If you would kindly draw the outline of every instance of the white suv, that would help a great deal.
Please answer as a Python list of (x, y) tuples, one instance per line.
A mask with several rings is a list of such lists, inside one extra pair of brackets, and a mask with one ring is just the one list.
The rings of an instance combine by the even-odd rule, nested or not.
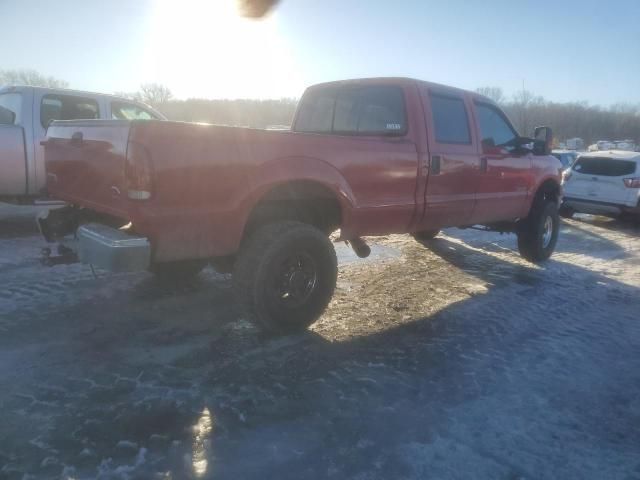
[(640, 217), (640, 152), (614, 151), (601, 151), (582, 154), (564, 177), (564, 198), (560, 214), (570, 217), (575, 212), (579, 212), (612, 216), (616, 216), (626, 213)]

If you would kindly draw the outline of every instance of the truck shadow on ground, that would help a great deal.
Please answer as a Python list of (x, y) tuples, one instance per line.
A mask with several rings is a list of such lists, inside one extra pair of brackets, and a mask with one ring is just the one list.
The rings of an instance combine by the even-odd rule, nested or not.
[(578, 214), (573, 217), (572, 226), (578, 227), (581, 224), (593, 225), (611, 231), (625, 233), (636, 236), (640, 236), (640, 217), (633, 218), (631, 217), (620, 217), (612, 218), (600, 216), (588, 215), (582, 215)]
[[(30, 393), (36, 399), (26, 405), (21, 397), (7, 400), (5, 407), (34, 416), (46, 407), (52, 423), (44, 438), (64, 465), (74, 465), (88, 479), (101, 467), (106, 479), (124, 466), (129, 475), (151, 479), (153, 472), (173, 472), (176, 478), (195, 476), (222, 478), (316, 478), (329, 470), (338, 478), (353, 478), (368, 471), (370, 478), (450, 478), (457, 465), (474, 458), (484, 478), (532, 478), (557, 475), (558, 465), (568, 465), (568, 478), (586, 478), (588, 472), (579, 453), (567, 454), (566, 439), (580, 444), (573, 452), (588, 451), (593, 445), (610, 444), (629, 450), (640, 444), (640, 434), (630, 421), (640, 392), (634, 372), (640, 371), (637, 354), (639, 289), (585, 268), (553, 258), (541, 267), (525, 263), (507, 248), (460, 230), (429, 242), (424, 256), (445, 264), (452, 274), (459, 271), (486, 285), (486, 291), (449, 304), (431, 314), (412, 313), (409, 318), (370, 334), (358, 334), (337, 342), (313, 331), (282, 337), (265, 335), (237, 316), (231, 299), (231, 279), (209, 270), (186, 286), (167, 285), (146, 276), (121, 277), (132, 286), (107, 297), (49, 313), (46, 324), (59, 323), (47, 336), (48, 349), (35, 364), (41, 372)], [(385, 294), (391, 299), (399, 294), (405, 282), (421, 282), (415, 296), (448, 295), (429, 288), (443, 283), (434, 275), (429, 260), (415, 269)], [(348, 330), (368, 319), (355, 309), (341, 327)], [(126, 442), (145, 449), (146, 461), (137, 463), (138, 452)], [(44, 463), (41, 453), (33, 453), (34, 472)], [(597, 248), (621, 248), (604, 238)], [(41, 362), (43, 358), (57, 366), (54, 371)], [(99, 279), (99, 286), (118, 279)], [(559, 245), (562, 252), (574, 240)], [(51, 381), (56, 390), (43, 388)], [(347, 301), (368, 302), (354, 297)]]
[[(229, 316), (226, 329), (202, 346), (148, 373), (147, 394), (140, 403), (134, 391), (116, 392), (107, 430), (85, 433), (104, 446), (104, 456), (123, 435), (140, 445), (148, 445), (150, 437), (178, 439), (179, 443), (158, 450), (157, 467), (178, 474), (186, 469), (202, 469), (218, 478), (264, 478), (265, 471), (275, 478), (304, 478), (332, 468), (344, 479), (371, 470), (375, 459), (377, 478), (420, 478), (433, 473), (446, 477), (464, 456), (491, 463), (492, 474), (533, 477), (561, 461), (576, 469), (576, 478), (580, 478), (579, 455), (568, 459), (561, 440), (580, 431), (587, 443), (615, 441), (629, 447), (640, 442), (640, 434), (623, 418), (631, 413), (636, 387), (630, 389), (625, 371), (611, 372), (607, 364), (613, 355), (633, 355), (634, 345), (619, 337), (639, 334), (632, 321), (639, 306), (638, 289), (618, 282), (596, 272), (553, 259), (541, 267), (522, 263), (514, 254), (513, 261), (441, 236), (427, 246), (439, 259), (487, 284), (487, 292), (451, 304), (430, 316), (416, 316), (395, 327), (334, 343), (315, 332), (276, 338), (242, 327)], [(219, 307), (231, 310), (225, 279), (214, 286)], [(421, 445), (430, 461), (423, 465), (405, 452), (408, 444)], [(528, 433), (528, 440), (521, 440), (508, 424), (516, 419)], [(555, 409), (560, 409), (564, 424), (558, 428)], [(612, 411), (608, 402), (617, 396), (618, 408)], [(93, 407), (89, 417), (105, 417)], [(146, 349), (161, 350), (161, 345), (146, 344)], [(205, 279), (197, 288), (196, 295), (209, 283)], [(347, 323), (364, 321), (355, 314)], [(550, 407), (561, 394), (563, 403)], [(496, 423), (485, 420), (493, 416), (501, 420)], [(565, 451), (560, 458), (553, 450)], [(607, 309), (618, 308), (614, 316)], [(162, 394), (148, 395), (156, 389)], [(202, 430), (211, 423), (215, 428)]]
[[(374, 460), (380, 463), (379, 478), (413, 477), (454, 472), (457, 454), (448, 452), (440, 459), (436, 439), (449, 436), (469, 448), (465, 456), (489, 458), (506, 468), (508, 475), (532, 478), (544, 473), (556, 473), (556, 459), (578, 468), (575, 478), (580, 478), (580, 456), (554, 453), (555, 448), (565, 451), (561, 439), (579, 432), (606, 443), (627, 435), (622, 444), (630, 448), (640, 437), (624, 419), (633, 410), (632, 402), (613, 414), (608, 402), (617, 396), (631, 400), (636, 393), (628, 391), (623, 372), (612, 373), (606, 362), (617, 354), (632, 355), (634, 342), (624, 343), (616, 329), (638, 335), (638, 327), (628, 327), (639, 305), (637, 289), (576, 266), (553, 260), (540, 267), (511, 262), (441, 237), (429, 243), (430, 250), (454, 267), (468, 272), (489, 285), (488, 293), (457, 302), (428, 317), (415, 317), (404, 324), (377, 333), (341, 342), (329, 342), (313, 332), (287, 338), (263, 340), (262, 347), (240, 354), (223, 368), (210, 369), (203, 380), (203, 404), (221, 427), (206, 456), (215, 460), (214, 470), (224, 478), (257, 478), (266, 470), (281, 479), (325, 470), (331, 463), (346, 477), (365, 471)], [(426, 466), (418, 467), (400, 453), (411, 442), (430, 446), (436, 454)], [(516, 419), (524, 424), (530, 439), (516, 446), (510, 443), (519, 435), (508, 425)], [(511, 279), (496, 282), (495, 272), (511, 274)], [(566, 424), (558, 429), (555, 408)], [(480, 419), (489, 415), (502, 420), (495, 423)], [(619, 308), (613, 320), (607, 307)], [(603, 427), (604, 416), (615, 426)], [(556, 400), (562, 394), (562, 402), (550, 407)], [(591, 393), (586, 398), (580, 393), (586, 389)], [(530, 452), (519, 457), (521, 449)]]
[[(560, 225), (559, 240), (555, 252), (568, 253), (578, 253), (590, 256), (594, 258), (609, 258), (613, 257), (624, 258), (627, 254), (623, 247), (611, 239), (601, 234), (589, 229), (579, 221), (563, 221)], [(456, 232), (452, 235), (457, 237), (473, 246), (480, 246), (487, 251), (500, 251), (505, 249), (498, 243), (489, 244), (472, 230), (460, 230), (450, 229), (449, 232)], [(623, 234), (634, 234), (626, 224), (618, 223), (608, 227), (606, 220), (601, 223), (595, 223), (598, 227), (602, 226)], [(517, 248), (514, 240), (514, 248), (517, 255)]]

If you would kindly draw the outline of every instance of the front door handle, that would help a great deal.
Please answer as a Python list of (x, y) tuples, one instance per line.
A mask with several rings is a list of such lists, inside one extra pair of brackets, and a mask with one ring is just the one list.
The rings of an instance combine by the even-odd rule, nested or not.
[(488, 170), (488, 160), (486, 157), (482, 157), (480, 160), (480, 172), (482, 173), (486, 173)]

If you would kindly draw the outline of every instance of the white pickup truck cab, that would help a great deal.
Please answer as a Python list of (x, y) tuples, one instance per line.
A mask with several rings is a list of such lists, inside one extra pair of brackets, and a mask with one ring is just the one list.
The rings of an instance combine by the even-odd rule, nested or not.
[(26, 86), (0, 87), (0, 201), (16, 203), (30, 203), (36, 200), (46, 198), (46, 178), (44, 156), (44, 149), (39, 143), (45, 139), (48, 125), (53, 120), (100, 119), (166, 119), (161, 114), (145, 104), (116, 96), (63, 89), (56, 89)]

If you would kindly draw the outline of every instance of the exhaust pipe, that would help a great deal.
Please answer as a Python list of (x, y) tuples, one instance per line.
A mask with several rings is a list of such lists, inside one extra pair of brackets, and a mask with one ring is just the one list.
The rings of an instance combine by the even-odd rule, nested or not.
[(370, 247), (367, 244), (361, 237), (357, 237), (346, 241), (346, 243), (350, 245), (356, 254), (360, 258), (366, 258), (370, 255), (371, 251)]

